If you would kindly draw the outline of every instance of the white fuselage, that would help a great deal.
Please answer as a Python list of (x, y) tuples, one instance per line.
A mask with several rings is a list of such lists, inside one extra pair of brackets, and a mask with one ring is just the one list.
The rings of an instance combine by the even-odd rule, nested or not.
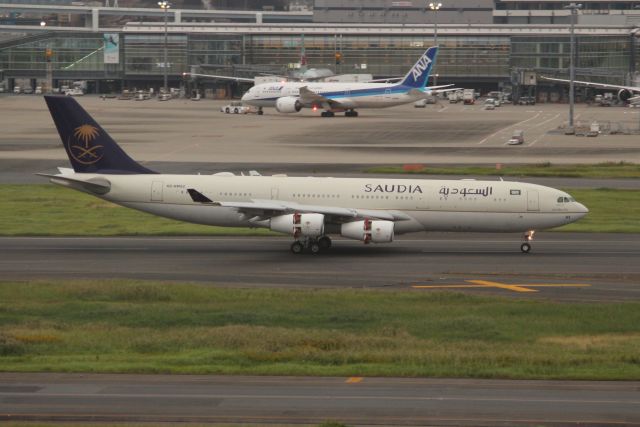
[(107, 194), (97, 196), (121, 205), (158, 215), (183, 221), (216, 226), (255, 227), (251, 219), (234, 208), (193, 202), (187, 190), (195, 189), (214, 202), (249, 202), (257, 200), (276, 200), (294, 202), (305, 205), (401, 212), (409, 219), (395, 221), (394, 230), (396, 234), (425, 231), (517, 232), (555, 227), (576, 221), (584, 216), (589, 210), (560, 190), (533, 184), (501, 181), (392, 179), (366, 178), (335, 178), (268, 176), (222, 176), (149, 174), (141, 175), (73, 174), (83, 180), (99, 178), (110, 182), (111, 188)]
[[(300, 88), (305, 86), (310, 90), (324, 97), (338, 102), (345, 108), (351, 109), (360, 108), (385, 108), (410, 103), (422, 98), (417, 89), (412, 92), (410, 87), (397, 84), (375, 83), (339, 83), (280, 82), (261, 84), (253, 87), (243, 95), (242, 102), (256, 107), (275, 107), (278, 99), (285, 97), (299, 97)], [(306, 108), (314, 106), (303, 103)], [(428, 93), (428, 87), (423, 90)]]

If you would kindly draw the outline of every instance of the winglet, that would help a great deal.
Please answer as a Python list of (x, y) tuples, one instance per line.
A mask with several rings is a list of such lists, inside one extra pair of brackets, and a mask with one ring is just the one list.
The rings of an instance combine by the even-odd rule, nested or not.
[(194, 202), (199, 203), (212, 203), (214, 202), (201, 193), (194, 189), (187, 189), (188, 192)]

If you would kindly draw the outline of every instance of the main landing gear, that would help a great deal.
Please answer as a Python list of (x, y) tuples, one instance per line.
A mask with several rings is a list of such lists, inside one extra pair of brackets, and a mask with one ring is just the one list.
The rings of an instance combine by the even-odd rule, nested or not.
[(321, 117), (334, 117), (335, 115), (335, 113), (331, 111), (324, 111), (321, 113)]
[(345, 117), (356, 117), (358, 116), (358, 112), (354, 110), (347, 110), (345, 113)]
[(263, 115), (264, 113), (262, 107), (259, 107), (257, 111), (258, 116), (259, 115)]
[(531, 249), (531, 245), (530, 243), (533, 239), (535, 232), (536, 231), (533, 230), (526, 232), (523, 237), (524, 239), (524, 244), (523, 242), (520, 248), (523, 253), (529, 253)]
[(321, 236), (317, 238), (306, 237), (299, 240), (294, 241), (291, 245), (290, 249), (292, 253), (296, 254), (300, 254), (307, 250), (312, 254), (317, 254), (331, 247), (332, 243), (331, 239), (327, 236)]

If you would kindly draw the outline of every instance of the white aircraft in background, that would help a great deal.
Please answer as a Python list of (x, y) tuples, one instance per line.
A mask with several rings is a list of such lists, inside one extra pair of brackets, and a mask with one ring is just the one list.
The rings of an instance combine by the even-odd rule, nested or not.
[[(590, 87), (600, 89), (608, 89), (617, 91), (618, 99), (622, 102), (627, 102), (631, 105), (640, 105), (640, 87), (629, 86), (625, 86), (601, 83), (574, 80), (574, 84), (581, 86)], [(570, 84), (570, 80), (541, 76), (542, 79), (552, 81)]]
[(358, 116), (356, 108), (385, 108), (413, 102), (440, 91), (450, 91), (452, 84), (430, 87), (426, 86), (430, 72), (435, 63), (438, 47), (434, 46), (429, 48), (398, 83), (386, 83), (370, 82), (364, 83), (318, 82), (314, 83), (296, 82), (267, 83), (254, 86), (242, 96), (242, 102), (259, 108), (268, 107), (275, 107), (279, 113), (292, 113), (299, 112), (302, 108), (323, 109), (322, 117), (333, 117), (335, 112), (345, 112), (345, 116)]
[(296, 177), (276, 176), (237, 176), (227, 173), (208, 175), (187, 175), (159, 174), (142, 166), (129, 157), (73, 98), (61, 96), (44, 96), (73, 169), (60, 168), (57, 175), (41, 174), (57, 184), (78, 190), (117, 204), (164, 217), (200, 224), (234, 227), (262, 227), (290, 235), (294, 238), (290, 251), (300, 254), (307, 247), (313, 254), (331, 246), (331, 233), (367, 243), (389, 243), (399, 234), (424, 231), (494, 232), (526, 232), (522, 252), (529, 252), (533, 230), (550, 228), (574, 222), (586, 215), (588, 209), (563, 191), (534, 184), (498, 181)]

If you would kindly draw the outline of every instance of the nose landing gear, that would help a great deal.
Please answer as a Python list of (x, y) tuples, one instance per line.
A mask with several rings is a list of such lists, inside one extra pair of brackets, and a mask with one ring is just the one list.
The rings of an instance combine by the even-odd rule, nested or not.
[(523, 253), (529, 253), (531, 249), (531, 245), (530, 243), (533, 239), (535, 232), (534, 230), (530, 230), (525, 233), (523, 237), (524, 238), (524, 242), (522, 244), (520, 248)]

